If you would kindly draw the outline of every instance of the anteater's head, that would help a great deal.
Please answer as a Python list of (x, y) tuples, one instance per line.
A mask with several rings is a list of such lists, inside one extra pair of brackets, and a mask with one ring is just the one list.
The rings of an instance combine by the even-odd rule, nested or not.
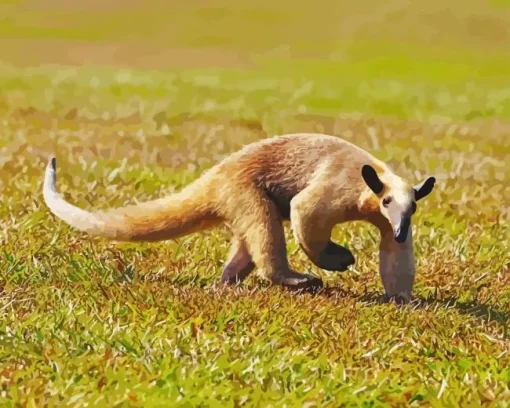
[(375, 195), (379, 211), (389, 222), (392, 228), (395, 240), (400, 244), (406, 241), (411, 223), (411, 219), (417, 208), (417, 202), (430, 194), (434, 187), (436, 180), (434, 177), (429, 177), (416, 186), (411, 186), (398, 177), (390, 173), (378, 174), (374, 167), (368, 165), (364, 165), (361, 170), (363, 179), (370, 189)]

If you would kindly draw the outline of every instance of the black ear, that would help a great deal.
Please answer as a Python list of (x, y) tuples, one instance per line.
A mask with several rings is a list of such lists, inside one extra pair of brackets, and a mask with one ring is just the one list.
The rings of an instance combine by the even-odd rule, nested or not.
[(383, 183), (382, 183), (377, 174), (377, 173), (373, 167), (369, 165), (364, 165), (361, 170), (362, 176), (365, 182), (368, 186), (375, 194), (379, 194), (383, 191), (384, 187)]
[(414, 187), (415, 193), (415, 200), (417, 201), (425, 197), (431, 193), (434, 187), (436, 181), (435, 177), (429, 177), (421, 183), (417, 185)]

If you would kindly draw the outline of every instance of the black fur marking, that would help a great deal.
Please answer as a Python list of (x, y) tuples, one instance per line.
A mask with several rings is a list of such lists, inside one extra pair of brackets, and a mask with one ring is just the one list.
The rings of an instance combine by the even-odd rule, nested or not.
[(292, 200), (296, 194), (281, 186), (273, 185), (265, 189), (265, 190), (268, 197), (276, 206), (279, 213), (284, 220), (290, 220), (290, 204)]
[(418, 185), (414, 187), (415, 195), (415, 200), (418, 201), (430, 194), (432, 191), (436, 182), (436, 181), (435, 177), (430, 177), (428, 178)]
[(316, 265), (317, 266), (322, 269), (330, 271), (343, 271), (347, 270), (348, 266), (355, 264), (355, 259), (352, 253), (346, 248), (331, 241), (330, 240), (326, 248), (322, 252), (319, 260)]
[(378, 195), (384, 190), (384, 186), (379, 177), (375, 169), (369, 165), (364, 165), (361, 170), (363, 179), (368, 186), (374, 193)]

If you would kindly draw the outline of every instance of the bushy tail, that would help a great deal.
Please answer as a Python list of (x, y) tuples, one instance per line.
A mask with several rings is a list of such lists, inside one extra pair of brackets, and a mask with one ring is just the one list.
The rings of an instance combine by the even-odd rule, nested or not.
[(45, 201), (51, 212), (74, 228), (92, 235), (101, 236), (120, 241), (157, 241), (175, 238), (211, 227), (222, 221), (217, 217), (211, 198), (211, 194), (206, 191), (207, 185), (200, 179), (188, 186), (180, 192), (167, 197), (107, 211), (89, 212), (79, 208), (65, 201), (57, 191), (56, 182), (56, 160), (53, 156), (49, 162), (46, 169), (43, 193)]

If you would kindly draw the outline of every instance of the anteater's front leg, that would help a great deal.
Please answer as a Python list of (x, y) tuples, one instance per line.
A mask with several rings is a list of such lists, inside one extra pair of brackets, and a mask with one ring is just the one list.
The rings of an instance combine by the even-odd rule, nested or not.
[(331, 271), (344, 271), (351, 265), (355, 263), (355, 259), (352, 253), (346, 248), (331, 241), (331, 233), (334, 223), (330, 220), (329, 215), (328, 206), (321, 194), (312, 188), (306, 188), (291, 201), (291, 223), (294, 236), (296, 240), (312, 262), (320, 268)]
[(405, 303), (409, 302), (411, 298), (415, 275), (415, 265), (412, 228), (410, 225), (405, 243), (400, 243), (396, 242), (393, 231), (391, 227), (381, 227), (381, 239), (379, 251), (379, 271), (385, 291), (385, 298), (388, 300), (392, 298), (399, 303)]

